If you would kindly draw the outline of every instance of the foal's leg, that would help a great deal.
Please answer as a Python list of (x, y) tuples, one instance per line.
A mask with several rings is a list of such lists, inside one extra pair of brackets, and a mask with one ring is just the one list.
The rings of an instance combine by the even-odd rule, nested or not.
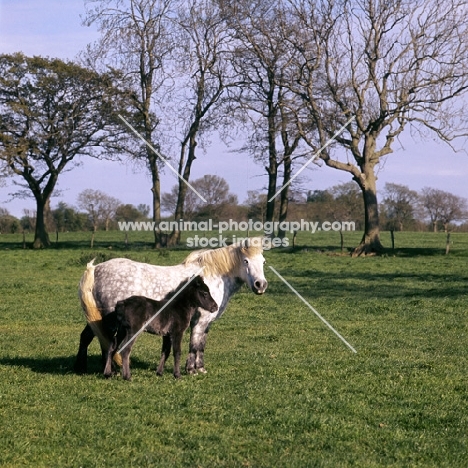
[(87, 324), (80, 336), (80, 341), (79, 348), (74, 366), (74, 371), (79, 374), (83, 374), (87, 372), (87, 350), (95, 335), (89, 324)]
[[(131, 380), (130, 363), (130, 358), (131, 350), (135, 342), (134, 341), (131, 343), (120, 352), (122, 359), (122, 376), (124, 380)], [(116, 349), (119, 348), (122, 343), (127, 343), (134, 335), (129, 329), (123, 328), (125, 329), (119, 328), (116, 337)]]
[(174, 365), (174, 369), (173, 374), (175, 378), (180, 378), (181, 376), (180, 368), (181, 348), (181, 344), (183, 336), (183, 331), (176, 331), (172, 337), (173, 343)]
[(170, 333), (168, 334), (163, 336), (163, 340), (162, 347), (161, 356), (160, 360), (159, 365), (156, 372), (158, 376), (162, 376), (164, 371), (164, 365), (170, 354), (172, 342)]
[(131, 349), (132, 345), (130, 345), (124, 349), (121, 353), (122, 361), (122, 376), (124, 380), (128, 380), (129, 381), (131, 380), (130, 363), (130, 357)]

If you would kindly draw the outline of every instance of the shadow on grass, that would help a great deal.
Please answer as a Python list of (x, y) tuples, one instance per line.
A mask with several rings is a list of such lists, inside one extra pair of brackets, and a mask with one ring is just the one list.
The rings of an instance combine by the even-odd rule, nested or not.
[[(436, 298), (466, 296), (468, 292), (466, 285), (468, 281), (468, 276), (461, 277), (457, 274), (419, 273), (398, 272), (394, 273), (358, 272), (349, 271), (335, 272), (328, 272), (313, 270), (298, 270), (287, 267), (280, 272), (289, 282), (295, 284), (300, 292), (311, 296), (342, 297), (349, 297), (359, 292), (360, 297), (370, 296), (389, 299), (396, 298)], [(270, 293), (276, 290), (274, 284), (270, 284)], [(307, 285), (303, 283), (302, 279), (307, 279)]]
[[(154, 249), (154, 242), (132, 242), (127, 245), (123, 242), (116, 242), (115, 240), (103, 241), (95, 241), (92, 249), (88, 240), (74, 240), (73, 241), (53, 242), (47, 250), (81, 250), (104, 249), (120, 251), (139, 250), (149, 250)], [(0, 250), (33, 250), (31, 242), (27, 242), (25, 247), (22, 242), (0, 242)]]
[[(395, 248), (393, 251), (391, 248), (387, 248), (380, 254), (374, 257), (376, 258), (381, 257), (406, 257), (410, 258), (417, 257), (433, 257), (440, 256), (445, 257), (445, 248), (433, 247), (410, 247), (406, 248)], [(335, 245), (302, 245), (283, 249), (284, 253), (295, 254), (301, 254), (305, 252), (312, 252), (334, 256), (350, 256), (354, 250), (354, 248), (345, 248), (343, 252)], [(452, 247), (447, 257), (453, 256), (460, 257), (468, 257), (468, 250), (463, 248), (456, 248)]]
[[(74, 356), (58, 356), (49, 358), (45, 357), (22, 357), (0, 358), (0, 365), (6, 366), (27, 368), (36, 373), (41, 374), (64, 375), (75, 373), (73, 368), (76, 357)], [(101, 356), (88, 356), (88, 369), (87, 374), (102, 374)], [(131, 369), (154, 369), (156, 372), (157, 361), (151, 363), (147, 361), (143, 361), (137, 358), (131, 358)], [(170, 370), (170, 366), (166, 366), (166, 372)], [(117, 369), (120, 373), (120, 368)]]

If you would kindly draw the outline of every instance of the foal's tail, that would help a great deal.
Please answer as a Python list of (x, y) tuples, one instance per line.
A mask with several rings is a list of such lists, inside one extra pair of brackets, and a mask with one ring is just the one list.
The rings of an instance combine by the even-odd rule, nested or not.
[[(102, 348), (105, 350), (109, 349), (110, 341), (104, 331), (102, 320), (102, 316), (97, 306), (93, 292), (95, 278), (94, 273), (95, 268), (94, 259), (87, 264), (87, 268), (81, 279), (79, 287), (79, 295), (84, 314), (88, 323), (99, 340)], [(113, 360), (120, 366), (122, 365), (122, 360), (120, 354), (116, 353)]]

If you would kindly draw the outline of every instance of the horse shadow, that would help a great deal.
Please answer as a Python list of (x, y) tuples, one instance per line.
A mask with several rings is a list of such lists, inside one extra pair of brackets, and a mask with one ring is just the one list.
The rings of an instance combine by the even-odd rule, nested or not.
[[(0, 358), (0, 365), (6, 366), (26, 368), (35, 373), (39, 374), (62, 375), (76, 374), (73, 369), (76, 357), (74, 354), (70, 356), (40, 357), (6, 357)], [(88, 357), (88, 369), (87, 374), (103, 374), (103, 368), (101, 356), (96, 355)], [(145, 360), (141, 360), (137, 358), (131, 358), (132, 369), (142, 369), (147, 370), (150, 368), (156, 370), (157, 362), (151, 363)], [(120, 368), (117, 369), (120, 373)]]

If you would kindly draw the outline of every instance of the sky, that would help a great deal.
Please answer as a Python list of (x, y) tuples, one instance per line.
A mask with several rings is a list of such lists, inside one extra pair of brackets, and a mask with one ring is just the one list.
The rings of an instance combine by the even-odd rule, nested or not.
[[(0, 0), (0, 53), (11, 53), (20, 51), (27, 55), (38, 55), (73, 60), (79, 52), (99, 36), (95, 29), (81, 25), (81, 16), (85, 14), (84, 0)], [(447, 191), (459, 196), (468, 197), (468, 154), (463, 152), (454, 153), (449, 147), (432, 139), (415, 139), (406, 131), (394, 146), (394, 152), (385, 158), (378, 168), (378, 189), (381, 193), (386, 182), (401, 184), (418, 191), (425, 187), (431, 187)], [(51, 199), (52, 209), (61, 201), (74, 206), (79, 193), (86, 189), (95, 189), (117, 198), (123, 203), (151, 205), (150, 177), (145, 168), (136, 166), (130, 162), (112, 162), (85, 158), (81, 165), (59, 176), (59, 195)], [(231, 144), (229, 148), (214, 135), (206, 152), (199, 155), (193, 166), (192, 180), (207, 174), (214, 174), (224, 178), (241, 203), (246, 199), (248, 190), (264, 190), (267, 180), (265, 170), (246, 155), (232, 152), (241, 142)], [(319, 168), (313, 164), (301, 174), (301, 187), (305, 190), (321, 190), (350, 181), (350, 174), (323, 166)], [(10, 180), (6, 187), (0, 187), (0, 207), (6, 208), (13, 216), (22, 217), (24, 209), (35, 210), (34, 199), (12, 199), (11, 194), (18, 189)], [(163, 192), (167, 192), (178, 182), (170, 170), (165, 170), (161, 184)]]

